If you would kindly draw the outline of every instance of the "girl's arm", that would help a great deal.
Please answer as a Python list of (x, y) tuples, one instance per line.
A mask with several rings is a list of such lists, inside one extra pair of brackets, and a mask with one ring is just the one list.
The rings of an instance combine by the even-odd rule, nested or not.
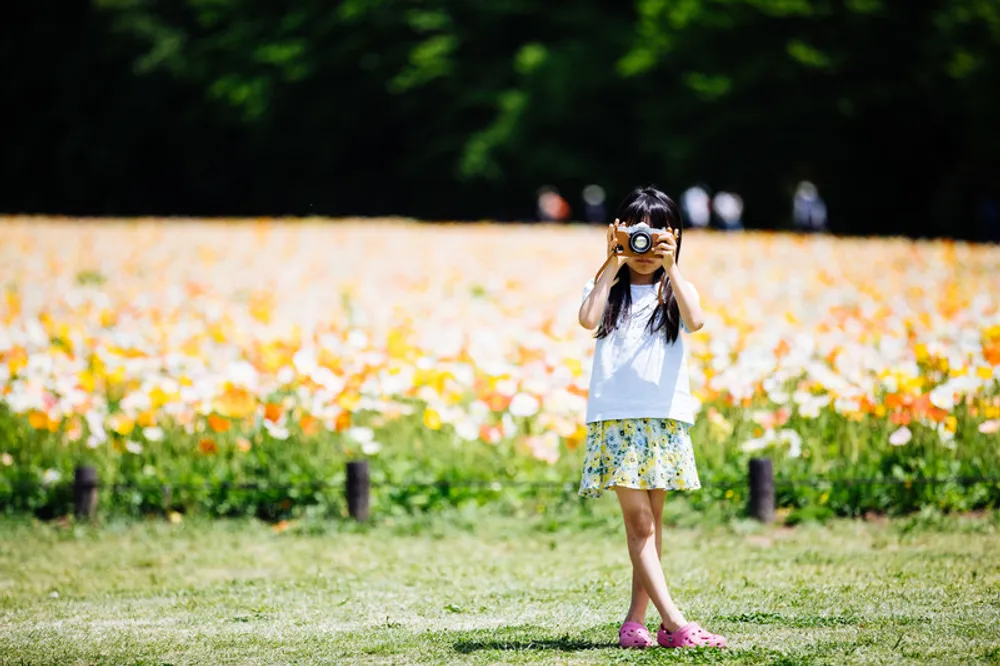
[(598, 277), (593, 288), (583, 301), (578, 313), (578, 321), (582, 327), (592, 330), (599, 326), (608, 300), (611, 288), (616, 281), (618, 272), (625, 263), (625, 258), (619, 255), (612, 257), (616, 243), (613, 234), (614, 228), (618, 223), (617, 218), (614, 225), (609, 225), (608, 236), (607, 259), (603, 270)]
[(613, 261), (605, 271), (601, 274), (592, 290), (582, 303), (578, 315), (578, 321), (585, 329), (592, 330), (599, 326), (607, 304), (611, 288), (617, 277), (617, 266)]
[(678, 266), (675, 262), (667, 272), (677, 301), (682, 320), (689, 331), (693, 333), (704, 327), (704, 313), (700, 305), (700, 298), (694, 286), (683, 277)]

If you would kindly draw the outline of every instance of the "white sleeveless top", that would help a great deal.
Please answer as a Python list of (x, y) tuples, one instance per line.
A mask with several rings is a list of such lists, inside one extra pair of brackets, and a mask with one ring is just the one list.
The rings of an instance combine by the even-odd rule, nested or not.
[[(663, 330), (651, 335), (647, 329), (648, 320), (657, 304), (657, 285), (630, 285), (632, 302), (628, 321), (620, 321), (615, 331), (605, 338), (597, 340), (593, 360), (585, 422), (637, 418), (668, 418), (690, 424), (694, 423), (694, 402), (690, 393), (687, 357), (682, 335), (672, 345), (666, 341)], [(584, 289), (583, 300), (594, 289), (594, 281), (590, 280)], [(682, 320), (681, 330), (687, 332)]]

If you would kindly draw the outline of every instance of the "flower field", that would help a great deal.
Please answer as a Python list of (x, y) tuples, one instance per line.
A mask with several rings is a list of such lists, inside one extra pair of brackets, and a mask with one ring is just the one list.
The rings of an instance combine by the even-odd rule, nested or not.
[[(150, 219), (110, 221), (11, 217), (0, 224), (0, 508), (52, 516), (66, 511), (74, 466), (93, 463), (114, 493), (101, 493), (105, 511), (171, 510), (278, 517), (314, 512), (343, 515), (344, 461), (370, 459), (375, 512), (418, 511), (470, 503), (516, 505), (543, 497), (575, 501), (593, 338), (575, 322), (582, 288), (603, 260), (604, 228), (473, 224), (421, 224), (400, 220), (215, 221)], [(680, 265), (700, 293), (708, 323), (688, 339), (693, 391), (702, 404), (693, 433), (703, 490), (690, 496), (697, 507), (711, 503), (742, 510), (748, 457), (771, 456), (779, 479), (779, 503), (799, 511), (853, 513), (871, 510), (904, 511), (927, 505), (958, 511), (1000, 504), (1000, 470), (1000, 248), (945, 242), (688, 232)]]

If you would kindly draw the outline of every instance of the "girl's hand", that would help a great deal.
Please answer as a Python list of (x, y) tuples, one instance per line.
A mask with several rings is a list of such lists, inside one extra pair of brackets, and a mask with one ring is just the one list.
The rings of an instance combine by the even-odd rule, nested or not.
[(617, 246), (616, 231), (620, 223), (617, 218), (614, 223), (609, 225), (607, 236), (607, 256), (616, 255), (617, 263), (618, 269), (626, 263), (627, 258), (617, 252)]
[(595, 276), (595, 284), (602, 275), (609, 274), (612, 279), (611, 286), (618, 282), (618, 271), (625, 265), (627, 258), (617, 251), (616, 231), (620, 221), (616, 219), (614, 224), (609, 224), (607, 237), (606, 260)]
[(662, 235), (660, 239), (654, 247), (653, 254), (661, 260), (663, 268), (668, 272), (674, 267), (677, 244), (677, 236), (680, 232), (676, 229), (668, 229), (666, 234)]
[(616, 218), (614, 223), (609, 225), (607, 235), (607, 256), (610, 256), (615, 253), (617, 244), (616, 237), (616, 231), (620, 221)]

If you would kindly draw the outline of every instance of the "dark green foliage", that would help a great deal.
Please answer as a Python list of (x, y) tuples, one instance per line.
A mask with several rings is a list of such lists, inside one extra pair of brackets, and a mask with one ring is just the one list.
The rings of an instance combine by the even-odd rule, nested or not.
[(994, 130), (1000, 80), (1000, 4), (995, 0), (913, 3), (883, 0), (708, 0), (562, 3), (559, 8), (522, 0), (403, 2), (399, 0), (300, 1), (290, 6), (244, 0), (99, 0), (57, 16), (42, 3), (31, 3), (0, 29), (0, 52), (14, 67), (5, 79), (13, 130), (5, 140), (3, 211), (115, 214), (403, 214), (424, 218), (531, 218), (537, 186), (555, 183), (581, 216), (580, 189), (589, 182), (602, 183), (613, 200), (634, 185), (653, 181), (675, 193), (698, 180), (744, 194), (749, 224), (769, 227), (786, 225), (796, 180), (810, 177), (827, 194), (835, 230), (976, 236), (978, 207), (987, 191), (1000, 196), (1000, 134)]

